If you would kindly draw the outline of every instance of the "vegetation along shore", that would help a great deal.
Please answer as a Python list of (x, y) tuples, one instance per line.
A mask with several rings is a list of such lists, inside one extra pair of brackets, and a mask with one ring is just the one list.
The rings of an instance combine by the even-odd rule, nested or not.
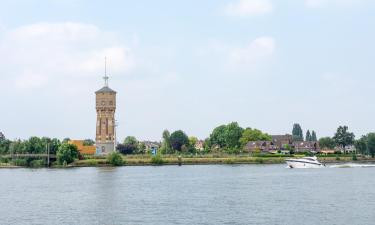
[(126, 137), (122, 143), (117, 143), (116, 152), (105, 155), (88, 154), (85, 149), (95, 146), (95, 142), (90, 139), (83, 140), (82, 145), (76, 145), (77, 141), (66, 138), (62, 140), (55, 138), (41, 137), (31, 137), (26, 140), (9, 140), (0, 131), (0, 167), (70, 167), (140, 165), (178, 165), (213, 164), (269, 164), (284, 163), (285, 158), (292, 157), (301, 157), (312, 155), (316, 155), (322, 163), (357, 162), (375, 162), (375, 133), (370, 133), (357, 139), (347, 126), (339, 126), (333, 137), (322, 137), (318, 139), (315, 131), (307, 130), (305, 136), (299, 124), (294, 124), (291, 134), (279, 135), (270, 135), (254, 128), (242, 128), (235, 122), (216, 127), (204, 141), (192, 136), (188, 136), (183, 130), (178, 130), (171, 133), (166, 129), (162, 134), (162, 141), (158, 142), (148, 141), (139, 141), (133, 136)]

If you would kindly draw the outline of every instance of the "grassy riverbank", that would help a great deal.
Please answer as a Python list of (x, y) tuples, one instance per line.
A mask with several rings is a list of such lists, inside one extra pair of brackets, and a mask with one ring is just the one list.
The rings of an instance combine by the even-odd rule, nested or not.
[[(178, 155), (168, 155), (160, 156), (156, 161), (154, 157), (147, 155), (135, 155), (123, 156), (124, 165), (127, 166), (161, 165), (194, 165), (217, 164), (280, 164), (285, 163), (285, 159), (292, 156), (278, 155), (255, 156), (245, 155), (239, 155), (221, 154), (219, 155), (213, 155), (183, 156), (179, 159)], [(340, 163), (355, 162), (359, 163), (366, 162), (375, 162), (375, 159), (359, 158), (354, 161), (351, 155), (344, 155), (340, 156), (328, 156), (318, 157), (321, 162), (326, 163)], [(87, 159), (76, 161), (71, 166), (81, 167), (96, 166), (106, 166), (110, 165), (105, 158), (101, 157), (92, 157)], [(296, 155), (292, 157), (302, 157), (305, 155)]]
[[(281, 164), (285, 163), (285, 158), (296, 157), (304, 157), (304, 155), (296, 155), (292, 156), (288, 155), (267, 154), (251, 155), (246, 154), (241, 155), (225, 154), (205, 154), (203, 155), (163, 155), (154, 157), (150, 155), (122, 155), (123, 163), (124, 166), (136, 166), (159, 165), (196, 165), (219, 164)], [(323, 163), (347, 163), (351, 162), (356, 163), (375, 163), (375, 159), (371, 158), (359, 157), (354, 161), (352, 155), (330, 155), (328, 156), (318, 156), (319, 161)], [(103, 167), (112, 166), (111, 164), (105, 156), (85, 156), (82, 160), (77, 160), (67, 167)], [(45, 167), (45, 164), (39, 163), (34, 166), (34, 163), (30, 166), (15, 164), (11, 162), (6, 163), (0, 163), (0, 168), (34, 167)], [(63, 167), (54, 163), (51, 167)], [(20, 161), (18, 160), (14, 162)]]

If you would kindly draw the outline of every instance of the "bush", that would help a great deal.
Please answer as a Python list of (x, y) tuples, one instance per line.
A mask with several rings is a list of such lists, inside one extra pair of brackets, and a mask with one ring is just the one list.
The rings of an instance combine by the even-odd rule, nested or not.
[(98, 164), (97, 160), (93, 159), (90, 159), (86, 160), (87, 165), (90, 166), (97, 166)]
[(256, 158), (255, 162), (260, 163), (258, 164), (263, 164), (264, 162), (262, 158)]
[(30, 161), (29, 166), (32, 167), (45, 167), (46, 165), (46, 164), (45, 160), (39, 159), (41, 160), (34, 160)]
[(356, 154), (353, 154), (352, 156), (352, 160), (355, 161), (357, 161), (357, 157)]
[(339, 161), (341, 160), (340, 157), (336, 157), (336, 160)]
[(165, 164), (164, 163), (164, 162), (160, 154), (155, 155), (157, 156), (153, 156), (151, 160), (152, 164), (159, 165)]
[(108, 154), (107, 159), (108, 163), (112, 165), (113, 166), (121, 166), (125, 163), (124, 162), (120, 153), (116, 152), (113, 152)]
[(57, 162), (61, 165), (66, 165), (71, 163), (74, 162), (75, 159), (79, 159), (78, 158), (79, 153), (77, 148), (75, 145), (67, 143), (63, 143), (58, 149), (57, 152), (56, 157), (57, 155)]
[(27, 160), (25, 159), (14, 159), (16, 160), (12, 160), (12, 164), (16, 166), (28, 166)]

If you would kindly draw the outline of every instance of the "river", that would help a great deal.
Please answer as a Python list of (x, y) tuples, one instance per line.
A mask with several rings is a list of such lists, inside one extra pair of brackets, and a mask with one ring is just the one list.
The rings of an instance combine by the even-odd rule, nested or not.
[(312, 169), (288, 169), (283, 165), (198, 165), (196, 166), (159, 166), (104, 168), (38, 169), (0, 169), (0, 224), (34, 225), (41, 224), (74, 225), (151, 224), (155, 225), (176, 224), (278, 224), (282, 225), (301, 224), (337, 225), (342, 224), (375, 224), (375, 168), (334, 168)]

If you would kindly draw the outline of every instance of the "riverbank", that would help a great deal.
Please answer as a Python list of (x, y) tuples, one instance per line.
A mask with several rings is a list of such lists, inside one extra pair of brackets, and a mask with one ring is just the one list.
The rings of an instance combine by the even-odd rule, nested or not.
[[(186, 155), (180, 157), (176, 155), (165, 155), (158, 157), (153, 157), (149, 155), (134, 155), (122, 156), (123, 162), (123, 166), (143, 166), (166, 165), (193, 165), (238, 164), (281, 164), (285, 163), (285, 159), (291, 156), (279, 155), (251, 156), (249, 155), (239, 155), (221, 154), (219, 155)], [(375, 158), (358, 157), (355, 161), (351, 155), (342, 155), (340, 156), (318, 156), (319, 161), (326, 164), (343, 163), (375, 163)], [(112, 166), (104, 156), (88, 156), (83, 159), (77, 160), (66, 167), (108, 167)], [(0, 168), (20, 168), (25, 167), (11, 164), (12, 163), (0, 163)], [(53, 163), (51, 167), (58, 168), (62, 166), (54, 164)], [(305, 155), (296, 155), (295, 157), (302, 157)]]
[[(269, 156), (265, 157), (242, 156), (228, 155), (223, 155), (216, 157), (210, 155), (206, 156), (183, 156), (180, 158), (177, 156), (171, 156), (161, 157), (157, 160), (150, 156), (138, 155), (131, 156), (123, 156), (124, 166), (141, 166), (164, 165), (189, 165), (232, 164), (281, 164), (285, 163), (286, 156), (272, 157)], [(319, 161), (323, 163), (375, 163), (375, 159), (369, 158), (362, 158), (358, 157), (357, 160), (353, 160), (353, 157), (346, 155), (347, 156), (335, 157), (318, 157)], [(80, 160), (73, 163), (71, 166), (78, 167), (103, 166), (111, 166), (106, 159), (102, 158), (92, 158), (90, 159)], [(303, 157), (302, 155), (296, 157)]]

